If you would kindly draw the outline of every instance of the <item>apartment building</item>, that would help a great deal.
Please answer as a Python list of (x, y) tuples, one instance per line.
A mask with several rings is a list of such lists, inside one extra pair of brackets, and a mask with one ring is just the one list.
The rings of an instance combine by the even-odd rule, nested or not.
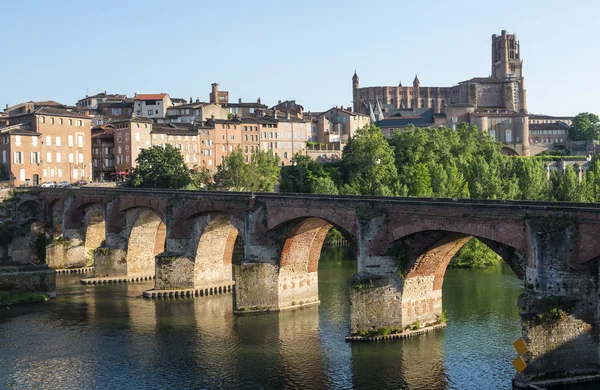
[(345, 143), (355, 135), (357, 130), (370, 124), (371, 120), (368, 115), (352, 112), (349, 108), (339, 107), (336, 107), (324, 112), (313, 120), (313, 126), (316, 131), (318, 141), (325, 143), (333, 143), (340, 142)]
[(151, 133), (152, 129), (152, 121), (147, 118), (141, 117), (136, 117), (131, 119), (111, 123), (114, 127), (114, 150), (115, 168), (117, 172), (128, 172), (135, 167), (135, 163), (141, 149), (152, 147)]
[(209, 119), (227, 119), (229, 115), (229, 111), (216, 104), (210, 104), (199, 102), (169, 107), (165, 118), (161, 120), (157, 120), (157, 122), (170, 123), (185, 123), (204, 122)]
[(92, 173), (91, 164), (91, 120), (88, 116), (57, 108), (49, 107), (43, 107), (28, 113), (18, 114), (14, 113), (8, 117), (8, 126), (0, 129), (0, 135), (3, 139), (0, 143), (0, 152), (5, 175), (5, 179), (11, 180), (14, 186), (36, 185), (48, 181), (66, 181), (73, 182), (81, 179), (90, 181)]
[(180, 151), (188, 168), (192, 168), (197, 166), (201, 163), (200, 154), (200, 149), (198, 139), (198, 130), (194, 124), (186, 123), (153, 124), (151, 132), (152, 140), (152, 146), (164, 146), (167, 144), (171, 145)]
[(92, 160), (93, 180), (106, 181), (113, 179), (116, 175), (114, 153), (114, 126), (111, 124), (93, 127), (91, 139), (92, 145)]
[(291, 160), (296, 152), (304, 153), (306, 150), (306, 141), (311, 129), (311, 122), (308, 122), (296, 116), (292, 116), (290, 112), (282, 113), (275, 111), (273, 115), (277, 118), (278, 126), (278, 138), (274, 145), (273, 151), (280, 158), (283, 165), (287, 165), (291, 164)]
[(137, 116), (155, 119), (164, 118), (168, 108), (174, 105), (168, 94), (164, 93), (158, 94), (136, 94), (134, 98), (134, 111)]
[(215, 164), (218, 165), (222, 163), (226, 157), (228, 157), (230, 153), (242, 145), (242, 122), (238, 117), (227, 120), (211, 120), (206, 124), (214, 126), (214, 144)]
[(78, 107), (92, 109), (97, 109), (100, 103), (117, 103), (121, 102), (126, 99), (126, 95), (116, 94), (109, 94), (108, 95), (106, 91), (90, 96), (87, 95), (83, 98), (77, 101), (76, 106)]

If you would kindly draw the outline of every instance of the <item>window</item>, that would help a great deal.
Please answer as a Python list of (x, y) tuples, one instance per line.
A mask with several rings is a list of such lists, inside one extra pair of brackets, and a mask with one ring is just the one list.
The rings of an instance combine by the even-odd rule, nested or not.
[(74, 157), (73, 153), (69, 153), (68, 158), (68, 162), (70, 163), (74, 163)]
[(153, 110), (151, 109), (149, 110), (148, 111), (148, 115), (152, 115), (153, 114)]
[(40, 121), (41, 123), (45, 123), (45, 117), (41, 116), (43, 117), (40, 117)]
[(83, 147), (83, 135), (78, 135), (78, 145), (79, 147)]
[(235, 140), (235, 136), (234, 135), (230, 135), (230, 140), (233, 140), (231, 141)]
[(7, 163), (7, 152), (8, 151), (4, 150), (2, 152), (2, 163)]
[(61, 140), (60, 136), (56, 136), (55, 145), (59, 147), (61, 146)]
[(83, 163), (84, 161), (84, 155), (81, 153), (79, 153), (79, 163)]
[(68, 125), (71, 126), (72, 126), (72, 119), (69, 119), (68, 121)]
[(38, 164), (39, 162), (39, 156), (38, 152), (31, 152), (30, 156), (30, 160), (31, 164)]
[(490, 138), (491, 136), (494, 140), (496, 139), (495, 130), (490, 130), (489, 132)]
[(54, 124), (54, 119), (52, 116), (50, 119), (50, 124)]
[(56, 153), (56, 161), (57, 163), (61, 163), (62, 162), (61, 159), (61, 153)]
[(52, 154), (51, 152), (47, 152), (46, 159), (46, 163), (51, 163), (52, 161)]
[(62, 169), (61, 169), (56, 170), (58, 171), (58, 177), (62, 177)]
[(512, 142), (512, 131), (509, 129), (508, 128), (505, 132), (505, 142), (508, 143)]
[(112, 115), (121, 115), (121, 109), (119, 108), (113, 108), (111, 111)]
[(63, 119), (61, 118), (59, 118), (58, 123), (59, 125), (63, 125)]
[(10, 137), (8, 136), (4, 136), (4, 144), (9, 144)]
[(46, 136), (45, 138), (46, 146), (51, 146), (52, 144), (52, 137), (50, 136)]
[(47, 177), (48, 173), (47, 174), (47, 169), (44, 168), (43, 171), (43, 177)]
[(73, 147), (73, 137), (74, 136), (70, 135), (68, 137), (68, 145), (69, 147)]
[(14, 152), (14, 163), (17, 164), (23, 164), (23, 159), (22, 152)]
[(25, 181), (25, 169), (20, 169), (20, 179), (21, 181)]

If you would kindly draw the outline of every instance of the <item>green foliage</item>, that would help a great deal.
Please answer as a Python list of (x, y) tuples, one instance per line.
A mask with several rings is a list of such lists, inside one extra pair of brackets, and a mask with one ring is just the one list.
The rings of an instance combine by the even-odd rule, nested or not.
[(406, 242), (401, 242), (392, 246), (388, 251), (389, 256), (393, 257), (395, 261), (397, 275), (401, 277), (399, 278), (405, 279), (407, 275), (408, 271), (407, 272), (408, 265), (407, 246)]
[(420, 321), (416, 320), (413, 324), (410, 325), (410, 330), (415, 331), (415, 330), (419, 330), (421, 328), (421, 324)]
[(344, 237), (340, 231), (333, 227), (328, 231), (328, 232), (325, 238), (325, 242), (332, 242), (339, 241), (344, 239)]
[(592, 113), (583, 112), (574, 117), (572, 124), (569, 128), (569, 135), (573, 141), (585, 141), (600, 140), (600, 120), (598, 116)]
[(483, 243), (475, 238), (471, 238), (456, 254), (449, 263), (449, 267), (456, 268), (468, 268), (479, 269), (499, 264), (499, 259), (498, 255)]
[(368, 279), (366, 280), (356, 280), (352, 282), (352, 288), (356, 290), (368, 289), (374, 287), (374, 284), (372, 279)]
[(213, 176), (209, 170), (205, 167), (198, 168), (194, 168), (190, 176), (190, 182), (182, 189), (189, 190), (208, 190), (212, 189), (213, 185)]
[(36, 303), (48, 301), (49, 297), (47, 295), (40, 293), (25, 293), (11, 294), (7, 292), (0, 291), (0, 306), (31, 303)]
[(394, 151), (391, 145), (387, 141), (378, 127), (372, 126), (357, 130), (356, 134), (353, 138), (349, 140), (343, 151), (343, 165), (348, 175), (348, 184), (352, 187), (359, 193), (363, 195), (375, 195), (394, 194), (398, 183), (398, 174), (394, 159)]
[(215, 184), (218, 189), (225, 189), (233, 191), (272, 192), (279, 179), (280, 168), (279, 167), (279, 158), (273, 154), (271, 150), (267, 152), (263, 151), (258, 151), (252, 155), (252, 161), (248, 164), (245, 163), (245, 157), (241, 148), (237, 148), (236, 150), (231, 152), (227, 158), (217, 168), (217, 172), (214, 177)]
[(441, 314), (440, 312), (439, 321), (441, 323), (446, 323), (447, 321), (447, 315), (446, 310), (442, 310)]
[(337, 187), (333, 181), (330, 177), (318, 177), (313, 180), (311, 187), (311, 192), (317, 194), (325, 194), (338, 195), (339, 191)]
[(354, 336), (369, 337), (375, 337), (384, 336), (403, 333), (402, 332), (402, 328), (398, 327), (384, 327), (374, 330), (361, 330), (352, 335)]
[(160, 188), (179, 189), (187, 186), (190, 182), (190, 176), (182, 155), (177, 148), (167, 144), (164, 147), (156, 146), (149, 148), (142, 149), (136, 161), (137, 166), (130, 176), (129, 183), (132, 187), (147, 188)]

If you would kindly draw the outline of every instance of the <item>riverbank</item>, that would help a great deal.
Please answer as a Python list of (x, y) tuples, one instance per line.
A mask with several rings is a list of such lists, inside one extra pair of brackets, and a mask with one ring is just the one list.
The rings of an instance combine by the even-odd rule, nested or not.
[(6, 267), (0, 267), (0, 305), (4, 306), (29, 303), (37, 303), (47, 301), (48, 299), (56, 297), (56, 272), (46, 266), (14, 266)]
[(36, 303), (46, 302), (50, 299), (48, 295), (41, 293), (23, 293), (11, 294), (7, 292), (0, 291), (0, 306), (8, 306), (21, 304)]

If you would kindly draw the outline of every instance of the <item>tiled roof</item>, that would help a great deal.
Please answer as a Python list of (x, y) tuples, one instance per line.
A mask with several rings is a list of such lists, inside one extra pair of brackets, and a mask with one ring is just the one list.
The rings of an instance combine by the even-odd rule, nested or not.
[(159, 93), (161, 94), (136, 94), (136, 97), (135, 95), (134, 100), (162, 100), (168, 94), (164, 93)]
[(91, 119), (89, 116), (70, 111), (65, 110), (51, 107), (43, 107), (34, 112), (40, 115), (61, 116), (85, 119)]
[(176, 123), (178, 124), (171, 123), (166, 124), (155, 124), (153, 125), (151, 133), (167, 134), (172, 135), (181, 135), (194, 136), (198, 135), (197, 127), (193, 124), (183, 123)]
[(529, 130), (568, 130), (569, 126), (562, 122), (554, 122), (556, 123), (535, 124), (529, 124)]

